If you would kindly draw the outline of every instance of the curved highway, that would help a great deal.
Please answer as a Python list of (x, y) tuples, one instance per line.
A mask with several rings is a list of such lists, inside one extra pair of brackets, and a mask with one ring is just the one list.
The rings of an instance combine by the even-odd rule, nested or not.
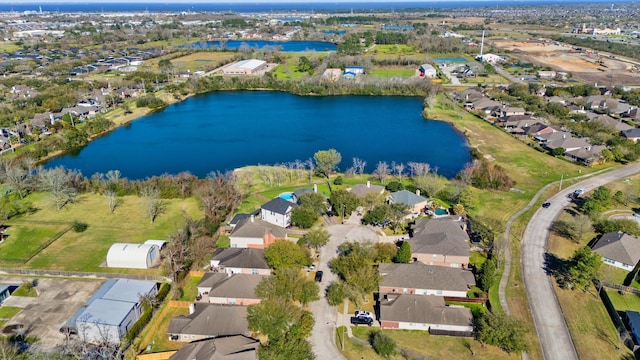
[(552, 204), (547, 208), (539, 208), (529, 221), (522, 238), (521, 263), (528, 301), (541, 347), (544, 359), (548, 360), (555, 359), (570, 360), (579, 358), (554, 291), (552, 279), (546, 272), (545, 261), (550, 225), (569, 202), (566, 195), (580, 188), (590, 191), (598, 187), (640, 172), (640, 163), (635, 163), (624, 168), (595, 176), (566, 188), (547, 200)]

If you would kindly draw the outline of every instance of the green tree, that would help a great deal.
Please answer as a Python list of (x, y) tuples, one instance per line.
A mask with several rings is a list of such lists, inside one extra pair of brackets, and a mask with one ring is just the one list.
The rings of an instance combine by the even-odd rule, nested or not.
[(564, 149), (565, 148), (559, 147), (552, 150), (551, 153), (554, 156), (562, 156), (567, 151)]
[(321, 227), (317, 227), (319, 228), (314, 228), (308, 231), (304, 236), (305, 241), (308, 246), (313, 248), (316, 250), (327, 244), (330, 238), (330, 235), (327, 230)]
[(286, 335), (286, 336), (274, 339), (265, 346), (261, 346), (258, 351), (259, 359), (264, 360), (313, 360), (315, 357), (310, 344), (306, 339), (290, 335)]
[(634, 236), (640, 236), (640, 226), (637, 222), (632, 219), (626, 219), (606, 219), (596, 223), (593, 226), (597, 233), (604, 234), (610, 232), (616, 232), (620, 231)]
[(394, 262), (399, 263), (407, 263), (411, 262), (412, 258), (412, 254), (411, 247), (408, 241), (403, 241), (400, 247), (397, 252), (396, 259), (395, 257)]
[(497, 268), (496, 260), (493, 258), (488, 259), (483, 263), (480, 274), (480, 286), (482, 290), (488, 293), (490, 289), (493, 285), (495, 281), (496, 272)]
[(569, 260), (567, 276), (568, 280), (572, 282), (575, 288), (584, 289), (588, 288), (596, 277), (601, 264), (601, 259), (600, 255), (592, 251), (587, 245), (576, 250), (573, 255)]
[(323, 214), (327, 211), (327, 207), (326, 198), (322, 194), (314, 192), (310, 192), (301, 195), (298, 199), (301, 207), (310, 208), (314, 210), (318, 214)]
[(313, 68), (312, 64), (308, 57), (304, 56), (301, 56), (298, 60), (297, 66), (296, 70), (299, 72), (312, 72)]
[(523, 351), (527, 349), (524, 333), (524, 328), (520, 321), (513, 317), (501, 313), (495, 314), (488, 312), (476, 319), (475, 325), (478, 336), (478, 340), (483, 343), (497, 346), (509, 353)]
[(312, 261), (308, 253), (300, 246), (288, 240), (279, 239), (270, 245), (265, 250), (265, 257), (270, 267), (276, 270), (289, 267), (298, 268), (305, 266), (311, 265)]
[(356, 195), (343, 189), (339, 189), (331, 192), (330, 199), (333, 209), (336, 214), (341, 216), (350, 214), (357, 209), (359, 203)]
[(273, 276), (266, 277), (260, 282), (256, 288), (256, 295), (263, 299), (274, 299), (278, 298), (290, 301), (298, 301), (304, 305), (319, 299), (318, 295), (319, 289), (317, 284), (313, 281), (306, 278), (299, 269), (293, 268), (283, 268), (275, 272)]
[(328, 150), (323, 150), (319, 151), (314, 154), (314, 158), (316, 165), (316, 171), (323, 175), (328, 179), (333, 171), (337, 168), (338, 165), (341, 161), (341, 154), (333, 148)]
[(339, 280), (340, 281), (335, 281), (331, 283), (327, 289), (327, 297), (328, 303), (332, 306), (336, 306), (343, 302), (346, 296), (347, 292), (345, 288), (345, 285), (343, 281)]
[(318, 214), (311, 208), (303, 206), (298, 206), (293, 209), (291, 213), (291, 222), (296, 226), (298, 226), (304, 229), (312, 227), (314, 223), (318, 220)]
[(375, 263), (389, 263), (393, 261), (397, 255), (398, 251), (397, 246), (392, 243), (375, 243), (373, 247), (374, 254), (373, 258)]
[[(295, 330), (297, 334), (302, 338), (306, 338), (311, 332), (313, 324), (310, 329), (305, 313), (309, 313), (292, 304), (291, 302), (280, 299), (266, 299), (255, 305), (249, 306), (247, 310), (247, 320), (251, 331), (256, 331), (268, 336), (269, 340), (274, 340), (282, 337), (286, 334)], [(301, 320), (305, 320), (305, 324), (300, 324)]]
[(391, 357), (395, 353), (396, 347), (395, 341), (389, 336), (378, 330), (370, 332), (369, 337), (370, 343), (377, 354), (387, 359)]

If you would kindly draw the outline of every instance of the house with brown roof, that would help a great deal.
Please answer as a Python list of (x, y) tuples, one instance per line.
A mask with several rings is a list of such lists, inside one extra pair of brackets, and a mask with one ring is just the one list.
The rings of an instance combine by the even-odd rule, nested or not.
[(411, 246), (413, 258), (428, 265), (443, 266), (458, 268), (466, 268), (469, 263), (469, 236), (466, 231), (466, 222), (462, 216), (446, 216), (444, 217), (417, 221), (412, 227), (410, 232), (412, 236), (408, 241)]
[(620, 231), (616, 232), (610, 232), (602, 235), (593, 246), (592, 250), (601, 255), (602, 259), (605, 264), (623, 269), (627, 271), (632, 271), (640, 259), (640, 239), (625, 233)]
[(470, 309), (460, 306), (451, 305), (449, 306), (445, 305), (444, 298), (440, 296), (427, 296), (403, 294), (386, 294), (380, 302), (380, 323), (382, 329), (423, 330), (435, 335), (441, 334), (463, 336), (473, 336), (473, 317)]
[(197, 303), (190, 306), (190, 314), (187, 316), (181, 315), (173, 318), (170, 322), (167, 333), (173, 341), (188, 342), (224, 336), (237, 335), (242, 335), (249, 336), (250, 332), (248, 327), (246, 306), (237, 306)]
[(249, 337), (241, 335), (235, 335), (191, 342), (180, 349), (170, 356), (168, 360), (258, 360), (258, 355), (259, 341)]
[(476, 284), (474, 276), (471, 271), (450, 267), (426, 265), (420, 262), (408, 263), (410, 264), (390, 263), (381, 263), (378, 268), (381, 279), (379, 285), (379, 293), (385, 293), (408, 294), (421, 295), (431, 295), (451, 297), (466, 298), (468, 290)]
[(251, 215), (250, 216), (240, 220), (233, 229), (229, 236), (230, 240), (230, 246), (233, 248), (254, 248), (263, 249), (277, 240), (275, 239), (287, 238), (287, 232), (285, 228), (275, 225)]
[(211, 260), (210, 265), (211, 271), (232, 274), (271, 275), (271, 270), (264, 256), (264, 249), (242, 248), (221, 248), (216, 250)]
[(266, 276), (259, 275), (241, 274), (215, 273), (210, 272), (205, 274), (197, 286), (198, 290), (198, 295), (197, 300), (201, 302), (207, 302), (213, 304), (240, 305), (247, 306), (261, 303), (261, 299), (256, 295), (255, 291), (257, 286)]

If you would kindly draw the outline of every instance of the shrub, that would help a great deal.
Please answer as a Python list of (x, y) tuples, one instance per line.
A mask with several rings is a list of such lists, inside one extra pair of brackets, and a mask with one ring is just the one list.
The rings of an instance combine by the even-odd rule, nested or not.
[(373, 348), (378, 355), (388, 358), (395, 353), (396, 345), (394, 340), (388, 335), (384, 334), (380, 331), (372, 331), (369, 335), (369, 340)]
[(76, 221), (74, 221), (72, 225), (73, 232), (74, 231), (78, 233), (83, 232), (88, 228), (88, 224), (82, 222)]
[(392, 181), (388, 183), (385, 188), (389, 191), (392, 192), (396, 192), (401, 190), (404, 188), (402, 184), (403, 183), (401, 183), (397, 181)]
[(343, 184), (343, 180), (342, 176), (337, 176), (334, 180), (334, 182), (333, 180), (334, 185), (341, 185)]

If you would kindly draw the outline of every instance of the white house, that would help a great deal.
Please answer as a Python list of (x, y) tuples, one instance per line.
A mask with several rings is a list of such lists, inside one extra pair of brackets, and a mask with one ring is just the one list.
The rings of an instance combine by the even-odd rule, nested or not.
[(504, 61), (503, 57), (494, 54), (488, 53), (490, 54), (486, 54), (482, 55), (481, 59), (484, 63), (485, 62), (493, 64)]
[(437, 76), (437, 72), (435, 68), (430, 64), (422, 64), (420, 68), (419, 67), (420, 77), (427, 78), (434, 78)]
[(640, 239), (625, 233), (619, 231), (617, 232), (610, 232), (602, 235), (592, 247), (593, 251), (601, 255), (603, 263), (629, 271), (633, 270), (640, 259)]
[(147, 269), (155, 266), (160, 259), (160, 251), (158, 246), (153, 243), (138, 244), (124, 243), (115, 243), (110, 248), (106, 256), (107, 267), (118, 268), (128, 268)]
[(276, 198), (266, 203), (261, 206), (261, 219), (269, 223), (285, 228), (291, 226), (291, 212), (296, 205), (296, 204), (290, 201), (285, 200), (277, 196)]

